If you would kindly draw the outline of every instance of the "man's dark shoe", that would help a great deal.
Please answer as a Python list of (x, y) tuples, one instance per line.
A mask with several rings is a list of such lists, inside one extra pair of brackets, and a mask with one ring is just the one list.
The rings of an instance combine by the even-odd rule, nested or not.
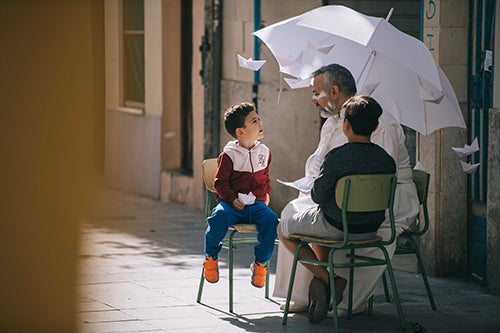
[(321, 322), (326, 316), (328, 311), (328, 301), (330, 297), (328, 293), (326, 284), (320, 279), (314, 276), (310, 283), (309, 288), (309, 299), (308, 310), (307, 315), (309, 320), (312, 324), (316, 324)]

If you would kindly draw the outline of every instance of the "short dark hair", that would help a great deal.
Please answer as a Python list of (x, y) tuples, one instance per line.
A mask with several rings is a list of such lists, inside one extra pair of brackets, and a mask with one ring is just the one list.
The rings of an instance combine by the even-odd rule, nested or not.
[(347, 119), (351, 125), (353, 132), (356, 134), (364, 136), (369, 136), (377, 127), (379, 118), (382, 113), (382, 108), (376, 100), (369, 96), (360, 95), (352, 97), (344, 103), (345, 111), (345, 119)]
[(224, 114), (224, 124), (227, 131), (232, 137), (236, 138), (236, 128), (245, 128), (245, 119), (248, 114), (253, 111), (257, 111), (255, 107), (252, 103), (246, 102), (240, 103), (227, 108)]
[(323, 79), (323, 84), (329, 88), (333, 86), (333, 85), (337, 85), (340, 92), (347, 96), (354, 96), (356, 93), (356, 84), (354, 79), (350, 71), (346, 68), (338, 64), (329, 64), (321, 67), (312, 73), (313, 77), (315, 77), (321, 74), (324, 74)]

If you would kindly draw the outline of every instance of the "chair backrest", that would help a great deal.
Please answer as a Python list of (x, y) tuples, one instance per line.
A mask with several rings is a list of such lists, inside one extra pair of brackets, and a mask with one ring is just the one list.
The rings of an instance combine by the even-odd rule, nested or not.
[(341, 247), (345, 246), (348, 242), (349, 224), (347, 216), (347, 212), (365, 212), (385, 210), (388, 209), (391, 233), (388, 240), (381, 240), (382, 244), (387, 245), (393, 243), (396, 238), (396, 232), (393, 208), (397, 178), (394, 174), (365, 174), (361, 175), (351, 175), (340, 178), (337, 182), (335, 190), (336, 203), (342, 210), (342, 221), (344, 233), (344, 238)]
[[(423, 219), (423, 224), (420, 222), (417, 230), (412, 230), (412, 235), (420, 236), (424, 234), (428, 230), (429, 226), (429, 220), (427, 204), (427, 200), (429, 188), (430, 176), (427, 172), (420, 170), (413, 170), (413, 179), (416, 186), (419, 202), (422, 207)], [(417, 217), (420, 219), (420, 216)]]
[(413, 179), (416, 186), (419, 202), (421, 204), (425, 204), (427, 200), (428, 193), (429, 187), (430, 176), (427, 172), (420, 170), (415, 170), (414, 168), (413, 173)]
[(214, 185), (214, 181), (217, 168), (217, 161), (216, 157), (211, 159), (207, 159), (202, 162), (202, 174), (205, 185), (205, 215), (207, 218), (210, 214), (212, 209), (215, 202), (215, 197), (214, 193), (216, 192)]
[(207, 190), (214, 193), (216, 191), (214, 187), (214, 181), (217, 168), (217, 159), (215, 158), (210, 158), (212, 159), (207, 159), (202, 162), (202, 171), (204, 183)]
[(383, 210), (388, 208), (394, 199), (395, 179), (394, 174), (365, 174), (361, 175), (351, 175), (340, 178), (337, 182), (335, 190), (336, 202), (339, 208), (343, 208), (346, 202), (345, 210), (351, 212), (365, 212)]

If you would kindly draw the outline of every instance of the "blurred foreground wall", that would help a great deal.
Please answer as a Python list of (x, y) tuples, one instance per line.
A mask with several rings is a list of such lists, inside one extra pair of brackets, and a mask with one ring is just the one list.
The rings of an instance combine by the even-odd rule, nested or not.
[(0, 258), (2, 274), (0, 274), (0, 332), (65, 333), (75, 332), (74, 318), (76, 262), (78, 244), (78, 223), (84, 206), (85, 176), (100, 168), (102, 137), (102, 122), (99, 118), (103, 108), (102, 84), (104, 76), (100, 65), (103, 61), (102, 32), (103, 0), (29, 1), (0, 1), (0, 185)]

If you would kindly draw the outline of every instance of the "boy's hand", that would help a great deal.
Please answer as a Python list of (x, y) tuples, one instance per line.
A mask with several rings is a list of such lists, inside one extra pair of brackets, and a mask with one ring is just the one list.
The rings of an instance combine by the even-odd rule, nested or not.
[(233, 208), (237, 209), (238, 210), (242, 210), (245, 206), (237, 197), (233, 202), (232, 204)]

